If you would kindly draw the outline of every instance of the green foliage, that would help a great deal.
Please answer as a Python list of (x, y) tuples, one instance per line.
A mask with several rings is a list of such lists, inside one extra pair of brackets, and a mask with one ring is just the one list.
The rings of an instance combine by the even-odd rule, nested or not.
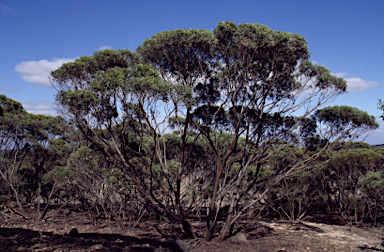
[(86, 116), (94, 106), (94, 105), (96, 101), (96, 97), (89, 91), (85, 90), (74, 90), (76, 91), (68, 90), (61, 90), (56, 96), (56, 100), (71, 110), (72, 113), (81, 116), (79, 117)]
[[(372, 166), (377, 164), (376, 163), (381, 161), (384, 157), (380, 154), (371, 149), (361, 148), (355, 149), (344, 149), (339, 152), (333, 156), (328, 165), (336, 169), (341, 169), (344, 167), (348, 169), (351, 168), (361, 170), (362, 167), (367, 167), (364, 169), (368, 169)], [(350, 164), (358, 165), (360, 167), (349, 167), (349, 163)]]
[(379, 199), (383, 194), (384, 196), (384, 177), (382, 173), (383, 172), (379, 172), (369, 171), (361, 181), (362, 186), (368, 195), (369, 194), (372, 198), (376, 198)]
[(292, 166), (301, 161), (309, 157), (309, 156), (304, 154), (304, 149), (291, 144), (284, 144), (280, 145), (276, 145), (271, 147), (267, 150), (267, 153), (271, 153), (268, 157), (267, 163), (276, 169), (279, 169), (288, 165)]
[(367, 207), (368, 211), (365, 211), (368, 218), (370, 218), (370, 221), (376, 224), (376, 221), (384, 217), (384, 211), (383, 213), (384, 207), (384, 181), (383, 170), (375, 172), (376, 171), (370, 171), (362, 178), (361, 183), (361, 188), (363, 195), (363, 199)]
[(333, 156), (330, 160), (324, 171), (323, 175), (326, 179), (323, 187), (327, 189), (329, 195), (334, 198), (338, 211), (343, 217), (352, 216), (355, 222), (365, 220), (367, 217), (367, 207), (367, 194), (361, 194), (361, 185), (367, 185), (367, 181), (364, 177), (370, 176), (382, 168), (384, 159), (383, 155), (370, 149), (356, 148), (358, 149), (343, 149)]
[(142, 45), (137, 48), (137, 52), (142, 58), (145, 63), (151, 63), (164, 77), (168, 74), (175, 77), (177, 82), (184, 85), (192, 86), (197, 81), (196, 77), (203, 73), (210, 73), (209, 65), (213, 59), (213, 52), (216, 39), (210, 31), (204, 30), (191, 30), (193, 29), (183, 30), (178, 30), (161, 32), (144, 41), (143, 45)]
[[(0, 151), (1, 149), (0, 172), (3, 183), (7, 185), (8, 189), (3, 191), (3, 193), (11, 192), (16, 200), (18, 206), (25, 219), (32, 217), (23, 209), (22, 204), (26, 202), (32, 203), (38, 195), (47, 200), (50, 196), (50, 191), (54, 189), (53, 183), (44, 183), (43, 180), (44, 175), (61, 162), (63, 158), (61, 154), (50, 148), (52, 142), (59, 141), (58, 139), (64, 136), (67, 127), (64, 119), (60, 117), (47, 116), (43, 115), (34, 115), (26, 112), (20, 103), (14, 101), (2, 95), (0, 98), (1, 102), (0, 127)], [(46, 212), (45, 210), (38, 215), (42, 218)]]
[(330, 87), (334, 86), (338, 89), (344, 92), (347, 90), (347, 85), (345, 80), (341, 78), (339, 78), (331, 74), (329, 70), (322, 66), (317, 65), (313, 63), (306, 59), (301, 62), (299, 67), (299, 71), (301, 74), (305, 74), (307, 76), (316, 76), (316, 81), (314, 82), (314, 86), (323, 89), (332, 88)]
[(317, 111), (315, 117), (319, 122), (323, 122), (328, 125), (337, 129), (344, 128), (347, 126), (351, 125), (355, 128), (356, 127), (367, 127), (371, 129), (375, 129), (379, 126), (376, 122), (374, 116), (371, 116), (367, 113), (356, 108), (351, 107), (347, 106), (331, 106), (333, 107), (328, 107), (321, 109)]
[(384, 156), (384, 147), (377, 147), (372, 149), (374, 150), (374, 151)]
[(360, 142), (339, 142), (335, 147), (335, 149), (371, 149), (371, 147), (368, 143)]
[[(225, 63), (230, 65), (228, 74), (236, 74), (236, 72), (245, 67), (247, 71), (257, 75), (267, 77), (270, 71), (275, 69), (277, 74), (282, 74), (276, 78), (287, 77), (287, 73), (292, 72), (299, 59), (304, 59), (308, 57), (308, 53), (305, 39), (299, 35), (284, 32), (274, 31), (264, 25), (254, 24), (242, 24), (238, 26), (232, 22), (220, 22), (215, 29), (213, 33), (217, 37), (218, 43), (217, 47), (220, 53), (220, 58)], [(244, 58), (245, 54), (249, 57)], [(273, 62), (275, 64), (269, 64)]]
[(98, 71), (106, 71), (107, 69), (116, 67), (120, 68), (124, 68), (128, 67), (129, 62), (134, 61), (136, 57), (133, 53), (128, 50), (119, 50), (117, 51), (108, 49), (103, 51), (95, 52), (93, 56), (84, 56), (77, 59), (73, 62), (66, 63), (61, 67), (51, 73), (52, 79), (53, 82), (59, 85), (60, 88), (77, 90), (86, 88), (91, 80), (92, 80)]
[(15, 101), (9, 98), (8, 98), (4, 95), (0, 95), (0, 116), (2, 116), (6, 113), (17, 114), (23, 112), (24, 110), (23, 105), (22, 107), (21, 103)]

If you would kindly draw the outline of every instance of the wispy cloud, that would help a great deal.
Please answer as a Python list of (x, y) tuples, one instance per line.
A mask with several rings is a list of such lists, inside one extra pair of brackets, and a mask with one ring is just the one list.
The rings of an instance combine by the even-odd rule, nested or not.
[(1, 85), (4, 85), (2, 83), (5, 78), (1, 76), (0, 76), (0, 92), (11, 92), (16, 90), (18, 89), (8, 87), (2, 86)]
[(16, 14), (16, 10), (15, 8), (11, 8), (5, 5), (1, 4), (0, 5), (0, 14), (7, 15), (14, 15)]
[(350, 93), (357, 92), (361, 92), (371, 88), (379, 86), (380, 84), (376, 82), (372, 81), (367, 81), (362, 79), (358, 77), (347, 77), (351, 75), (350, 74), (346, 72), (342, 72), (334, 74), (338, 77), (341, 77), (345, 79), (347, 82), (347, 92), (352, 92)]
[(15, 66), (15, 71), (20, 74), (21, 78), (26, 81), (29, 82), (44, 86), (51, 86), (51, 83), (49, 79), (50, 72), (60, 67), (63, 63), (72, 62), (76, 59), (70, 58), (63, 58), (61, 59), (54, 59), (50, 61), (45, 59), (38, 61), (28, 61), (20, 63)]
[(57, 115), (56, 110), (56, 106), (54, 103), (47, 101), (41, 101), (37, 102), (31, 101), (21, 101), (22, 104), (25, 110), (30, 113), (34, 114), (53, 115), (53, 116)]
[(113, 47), (108, 45), (104, 45), (104, 46), (99, 47), (99, 51), (100, 50), (113, 49)]
[(4, 87), (0, 86), (0, 92), (11, 92), (17, 90), (14, 88)]

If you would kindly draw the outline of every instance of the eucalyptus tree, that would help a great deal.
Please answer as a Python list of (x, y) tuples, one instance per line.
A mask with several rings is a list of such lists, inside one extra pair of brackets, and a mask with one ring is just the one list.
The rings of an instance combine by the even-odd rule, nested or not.
[(366, 215), (377, 225), (377, 220), (379, 220), (383, 217), (384, 201), (384, 181), (383, 170), (379, 171), (369, 171), (360, 182), (362, 191), (365, 197), (364, 199), (366, 202), (368, 210)]
[[(302, 146), (308, 138), (298, 132), (307, 125), (303, 122), (325, 103), (330, 101), (346, 90), (346, 81), (331, 75), (330, 71), (309, 61), (309, 54), (305, 39), (300, 35), (271, 30), (267, 26), (255, 24), (243, 24), (237, 25), (232, 22), (220, 22), (213, 32), (198, 30), (178, 30), (159, 33), (144, 42), (137, 50), (145, 62), (153, 65), (165, 80), (191, 87), (194, 92), (195, 102), (192, 107), (180, 108), (174, 107), (176, 119), (181, 114), (184, 119), (178, 123), (180, 134), (185, 138), (189, 129), (195, 131), (195, 136), (203, 137), (208, 145), (213, 156), (209, 160), (210, 176), (206, 176), (212, 183), (201, 195), (207, 195), (209, 211), (207, 219), (205, 235), (206, 239), (210, 239), (215, 230), (219, 209), (225, 205), (229, 205), (229, 210), (219, 236), (223, 239), (229, 235), (234, 224), (239, 217), (263, 198), (266, 192), (284, 178), (305, 169), (331, 145), (323, 144), (316, 153), (303, 160), (291, 163), (277, 170), (267, 179), (258, 176), (261, 166), (267, 158), (266, 152), (271, 146), (283, 143), (289, 143)], [(325, 143), (340, 139), (356, 137), (354, 132), (338, 127), (328, 135), (317, 136)], [(365, 130), (375, 128), (370, 119), (359, 124), (352, 124), (350, 119), (341, 122), (340, 126), (347, 124)], [(256, 166), (256, 175), (249, 185), (244, 184), (245, 176)], [(180, 151), (179, 174), (183, 174), (185, 153)], [(322, 118), (318, 116), (314, 121), (314, 132), (319, 131)], [(228, 144), (222, 144), (219, 139), (225, 137)], [(182, 139), (179, 145), (183, 146), (186, 142)]]
[[(91, 148), (103, 154), (110, 162), (118, 164), (118, 168), (125, 172), (127, 180), (131, 180), (147, 204), (171, 223), (180, 225), (184, 237), (196, 237), (195, 233), (188, 221), (188, 214), (192, 209), (207, 206), (208, 210), (204, 235), (206, 239), (211, 239), (216, 229), (221, 210), (226, 204), (228, 209), (219, 237), (223, 239), (231, 234), (235, 222), (245, 213), (263, 199), (270, 189), (284, 179), (317, 165), (315, 159), (325, 159), (325, 152), (339, 139), (353, 139), (358, 131), (353, 131), (354, 126), (365, 131), (377, 127), (373, 117), (362, 117), (357, 125), (352, 116), (341, 120), (333, 130), (326, 130), (336, 118), (324, 117), (325, 112), (316, 112), (321, 106), (346, 90), (346, 81), (331, 75), (330, 71), (309, 61), (309, 54), (305, 39), (300, 35), (272, 30), (262, 24), (235, 24), (231, 22), (220, 22), (213, 31), (201, 30), (178, 30), (162, 32), (153, 36), (137, 48), (137, 55), (128, 51), (101, 51), (90, 57), (85, 56), (52, 72), (52, 80), (61, 89), (56, 98), (62, 109), (82, 133)], [(303, 147), (312, 141), (318, 142), (318, 148), (306, 153), (301, 159), (286, 160), (277, 169), (269, 169), (268, 159), (288, 145)], [(190, 152), (198, 150), (187, 146), (199, 144), (206, 154), (195, 163)], [(176, 128), (177, 138), (164, 137), (171, 127)], [(121, 59), (125, 64), (117, 64), (108, 57)], [(169, 140), (175, 141), (176, 147), (170, 150)], [(347, 112), (359, 114), (358, 109)], [(97, 61), (108, 62), (103, 65)]]
[(367, 195), (362, 192), (361, 183), (365, 184), (362, 180), (374, 172), (378, 172), (382, 169), (383, 161), (383, 156), (375, 151), (371, 149), (355, 148), (357, 149), (343, 149), (336, 154), (332, 156), (328, 164), (325, 166), (323, 174), (325, 186), (324, 187), (328, 189), (329, 198), (333, 198), (335, 201), (336, 208), (341, 216), (345, 218), (349, 217), (356, 222), (365, 220), (365, 209), (369, 195)]
[[(62, 88), (57, 95), (56, 99), (65, 114), (79, 130), (91, 149), (97, 153), (104, 155), (106, 164), (104, 168), (117, 169), (123, 172), (127, 181), (134, 185), (140, 196), (147, 205), (171, 223), (181, 223), (186, 236), (192, 236), (191, 228), (170, 198), (175, 190), (172, 180), (174, 171), (163, 157), (160, 149), (161, 141), (161, 122), (168, 119), (171, 113), (166, 113), (163, 119), (159, 117), (159, 107), (170, 99), (179, 106), (186, 106), (193, 101), (190, 88), (179, 85), (173, 85), (161, 79), (159, 73), (151, 65), (144, 65), (134, 61), (134, 57), (127, 58), (122, 56), (127, 62), (123, 65), (118, 65), (107, 59), (121, 52), (109, 50), (95, 53), (92, 57), (82, 57), (70, 65), (64, 65), (52, 73), (52, 80)], [(88, 63), (98, 61), (101, 54), (106, 56), (102, 58), (105, 62), (112, 62), (96, 72), (88, 73)], [(86, 76), (73, 74), (72, 68), (78, 69)], [(57, 78), (58, 73), (66, 78)], [(76, 86), (70, 86), (74, 83), (83, 83)], [(124, 54), (135, 55), (124, 50)]]
[(318, 124), (318, 129), (317, 134), (323, 139), (336, 140), (341, 141), (345, 139), (349, 140), (354, 139), (357, 137), (362, 137), (368, 130), (377, 128), (379, 126), (374, 117), (365, 112), (353, 107), (347, 106), (330, 106), (317, 110), (316, 112), (312, 117)]
[[(214, 67), (217, 62), (214, 57), (214, 47), (216, 43), (216, 39), (210, 31), (204, 30), (180, 30), (168, 31), (159, 33), (146, 40), (141, 46), (137, 48), (137, 52), (145, 64), (151, 64), (160, 74), (163, 79), (174, 85), (181, 85), (195, 90), (200, 87), (203, 88), (209, 83), (209, 78), (214, 75), (215, 71)], [(184, 213), (186, 209), (182, 202), (182, 198), (186, 198), (189, 193), (196, 194), (195, 190), (181, 190), (182, 181), (188, 177), (186, 164), (189, 156), (186, 152), (186, 148), (188, 139), (188, 130), (192, 125), (191, 114), (194, 103), (180, 104), (177, 99), (172, 99), (168, 105), (167, 111), (174, 111), (173, 116), (173, 125), (180, 136), (179, 150), (180, 148), (179, 158), (175, 180), (175, 192), (172, 201), (178, 208), (178, 212), (182, 215), (186, 215), (189, 213)], [(191, 181), (186, 187), (192, 189), (195, 181)], [(200, 201), (201, 199), (196, 199), (192, 196), (192, 201)], [(165, 155), (160, 159), (166, 159)], [(167, 149), (163, 149), (164, 154)], [(211, 89), (214, 93), (218, 92)], [(204, 176), (204, 173), (199, 176)]]
[[(62, 136), (64, 123), (61, 117), (57, 117), (31, 114), (27, 113), (20, 103), (1, 95), (0, 100), (0, 174), (4, 182), (7, 184), (15, 199), (23, 217), (27, 219), (32, 217), (24, 210), (22, 201), (20, 195), (26, 196), (27, 200), (31, 201), (37, 196), (41, 183), (42, 176), (47, 172), (45, 165), (47, 163), (50, 156), (48, 148), (52, 140), (58, 137)], [(45, 208), (43, 212), (39, 212), (39, 218), (43, 218), (47, 208)]]

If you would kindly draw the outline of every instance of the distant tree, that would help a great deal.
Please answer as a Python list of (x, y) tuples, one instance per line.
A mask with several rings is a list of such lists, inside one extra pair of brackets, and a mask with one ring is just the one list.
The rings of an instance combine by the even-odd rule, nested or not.
[(347, 106), (334, 106), (330, 107), (327, 107), (319, 110), (315, 113), (314, 117), (320, 125), (318, 128), (320, 136), (324, 139), (335, 140), (341, 141), (346, 139), (350, 140), (362, 135), (369, 130), (377, 128), (379, 125), (375, 120), (375, 116), (371, 116), (366, 112), (362, 111), (356, 108)]
[[(383, 163), (383, 155), (376, 150), (372, 150), (368, 144), (360, 142), (340, 142), (335, 145), (334, 150), (329, 150), (327, 155), (313, 161), (311, 169), (304, 170), (292, 176), (286, 177), (269, 192), (264, 200), (274, 211), (279, 213), (281, 217), (292, 219), (301, 219), (311, 215), (313, 209), (328, 209), (328, 212), (332, 212), (332, 209), (338, 211), (342, 221), (359, 222), (369, 220), (373, 220), (381, 215), (378, 212), (381, 208), (379, 197), (375, 199), (380, 189), (381, 174), (379, 177)], [(268, 162), (274, 169), (282, 165), (288, 165), (292, 163), (292, 159), (301, 160), (307, 158), (311, 153), (302, 148), (292, 146), (288, 146), (279, 153), (270, 156)]]
[[(384, 113), (384, 102), (380, 99), (378, 103), (378, 109), (383, 111)], [(380, 116), (384, 121), (384, 115), (383, 115), (381, 116)]]
[[(282, 180), (266, 194), (264, 200), (269, 208), (279, 213), (280, 216), (284, 218), (288, 218), (292, 220), (301, 219), (305, 216), (308, 206), (312, 199), (308, 193), (311, 182), (311, 176), (309, 175), (310, 171), (303, 171), (293, 176), (288, 177)], [(281, 146), (277, 145), (270, 148), (267, 152), (270, 154), (266, 160), (264, 166), (268, 166), (271, 173), (272, 174), (283, 167), (288, 166), (299, 161), (310, 157), (305, 151), (305, 149), (294, 145), (281, 143)], [(275, 151), (275, 149), (279, 149), (279, 151)], [(273, 184), (273, 181), (269, 182)]]
[(384, 180), (383, 171), (382, 169), (378, 171), (369, 171), (360, 182), (362, 191), (364, 194), (364, 201), (366, 201), (368, 210), (366, 215), (376, 224), (378, 219), (383, 218), (384, 208)]
[[(384, 159), (382, 155), (370, 149), (364, 149), (358, 148), (356, 149), (343, 149), (337, 153), (333, 154), (329, 162), (325, 167), (322, 174), (324, 183), (328, 197), (334, 199), (340, 215), (345, 218), (349, 217), (355, 222), (360, 221), (365, 219), (366, 207), (365, 197), (368, 195), (361, 195), (361, 181), (365, 176), (367, 182), (370, 172), (376, 172), (381, 171)], [(362, 184), (368, 185), (367, 183)]]
[[(62, 135), (63, 129), (63, 125), (62, 118), (49, 116), (28, 114), (19, 103), (2, 95), (0, 97), (0, 108), (1, 112), (0, 119), (0, 148), (1, 152), (0, 161), (0, 174), (3, 180), (9, 187), (24, 218), (30, 218), (29, 214), (24, 210), (20, 195), (24, 195), (29, 202), (38, 195), (42, 176), (47, 172), (44, 165), (49, 158), (48, 148), (50, 141)], [(41, 219), (44, 216), (40, 215)]]

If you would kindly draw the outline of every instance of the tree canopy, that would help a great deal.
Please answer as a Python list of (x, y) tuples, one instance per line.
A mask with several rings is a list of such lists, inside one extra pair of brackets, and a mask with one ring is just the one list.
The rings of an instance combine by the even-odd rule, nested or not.
[[(186, 237), (197, 237), (187, 219), (192, 210), (205, 205), (208, 209), (204, 237), (210, 240), (216, 229), (220, 208), (229, 207), (220, 235), (221, 240), (231, 234), (233, 225), (243, 214), (256, 206), (272, 188), (283, 180), (319, 165), (318, 160), (326, 162), (329, 158), (326, 153), (337, 145), (337, 141), (352, 140), (361, 134), (378, 126), (373, 117), (355, 108), (339, 106), (321, 108), (325, 103), (346, 91), (346, 81), (331, 74), (329, 70), (311, 62), (306, 41), (301, 35), (273, 30), (264, 25), (254, 24), (236, 24), (232, 22), (220, 22), (213, 31), (188, 29), (161, 32), (148, 39), (134, 52), (126, 50), (108, 50), (97, 52), (92, 56), (84, 56), (72, 63), (65, 64), (51, 74), (52, 80), (59, 89), (56, 100), (65, 116), (71, 119), (90, 149), (105, 157), (106, 166), (116, 166), (135, 187), (146, 204), (168, 221)], [(293, 148), (298, 155), (288, 158), (277, 154)], [(282, 158), (273, 167), (269, 161), (271, 157)], [(171, 129), (175, 130), (173, 138), (168, 135)], [(195, 155), (200, 152), (206, 155)]]

